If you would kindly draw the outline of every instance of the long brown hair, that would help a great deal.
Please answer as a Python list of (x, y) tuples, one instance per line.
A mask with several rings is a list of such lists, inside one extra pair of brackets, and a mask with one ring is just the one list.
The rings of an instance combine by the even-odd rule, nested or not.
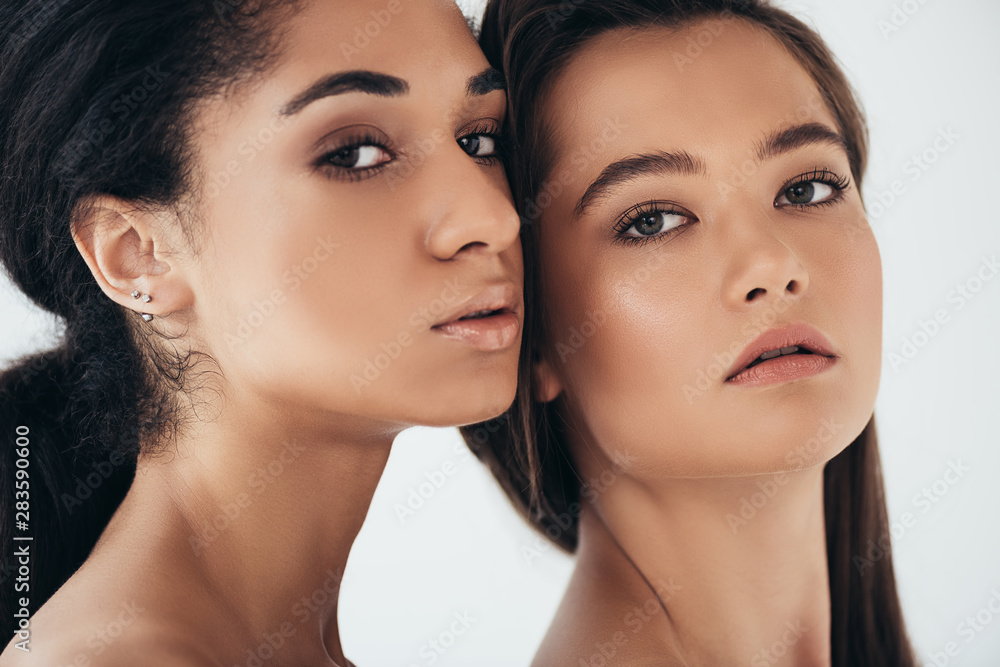
[[(525, 268), (526, 309), (517, 398), (503, 419), (460, 429), (471, 450), (485, 462), (519, 512), (538, 530), (568, 553), (576, 550), (582, 483), (568, 450), (559, 400), (544, 404), (534, 400), (532, 365), (548, 345), (538, 294), (538, 218), (546, 202), (544, 188), (551, 162), (547, 130), (540, 114), (544, 95), (562, 68), (590, 38), (616, 28), (678, 27), (700, 18), (737, 18), (751, 22), (775, 37), (810, 74), (847, 142), (852, 175), (860, 191), (868, 150), (867, 126), (857, 98), (839, 65), (819, 35), (795, 17), (760, 0), (572, 0), (488, 0), (480, 40), (488, 59), (504, 72), (508, 83), (510, 148), (509, 179), (521, 215)], [(824, 468), (824, 499), (831, 607), (832, 665), (916, 665), (906, 634), (892, 567), (888, 520), (873, 416), (860, 435)]]

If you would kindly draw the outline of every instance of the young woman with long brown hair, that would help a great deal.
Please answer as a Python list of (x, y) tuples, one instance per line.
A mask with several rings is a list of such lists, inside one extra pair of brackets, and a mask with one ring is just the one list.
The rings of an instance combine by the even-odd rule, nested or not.
[(895, 586), (873, 411), (880, 373), (882, 306), (880, 255), (860, 197), (868, 144), (863, 114), (846, 78), (820, 37), (799, 20), (761, 0), (548, 2), (536, 0), (490, 0), (480, 43), (507, 78), (513, 153), (509, 174), (524, 228), (527, 311), (519, 392), (505, 425), (487, 438), (470, 427), (462, 432), (531, 524), (576, 558), (576, 570), (536, 659), (537, 665), (914, 665)]

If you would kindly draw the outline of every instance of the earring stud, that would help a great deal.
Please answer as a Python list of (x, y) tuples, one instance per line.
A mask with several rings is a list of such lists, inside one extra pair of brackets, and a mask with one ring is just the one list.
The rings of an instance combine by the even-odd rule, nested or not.
[[(135, 299), (141, 299), (145, 303), (149, 303), (151, 300), (151, 295), (148, 294), (142, 295), (139, 290), (133, 290), (130, 295)], [(144, 321), (148, 322), (153, 319), (153, 315), (146, 313), (140, 313)]]

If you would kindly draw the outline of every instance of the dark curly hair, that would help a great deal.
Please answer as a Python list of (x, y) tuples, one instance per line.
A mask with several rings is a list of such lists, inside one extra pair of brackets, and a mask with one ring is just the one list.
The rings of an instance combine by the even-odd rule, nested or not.
[[(172, 207), (179, 212), (184, 235), (195, 249), (199, 233), (194, 214), (200, 184), (194, 167), (191, 122), (198, 100), (229, 91), (270, 65), (279, 54), (280, 30), (296, 4), (287, 0), (25, 0), (0, 4), (0, 129), (0, 258), (10, 278), (36, 305), (57, 316), (64, 328), (58, 348), (23, 357), (0, 375), (0, 443), (9, 444), (0, 460), (0, 542), (3, 546), (0, 594), (4, 637), (14, 636), (19, 597), (29, 597), (28, 612), (34, 613), (83, 562), (131, 484), (139, 451), (152, 452), (168, 444), (190, 417), (196, 365), (213, 363), (208, 355), (194, 351), (181, 352), (136, 313), (114, 303), (101, 290), (75, 244), (70, 230), (91, 195), (108, 194), (143, 207)], [(31, 567), (21, 569), (14, 558), (14, 534), (33, 536)], [(15, 511), (30, 507), (30, 529), (15, 531)]]

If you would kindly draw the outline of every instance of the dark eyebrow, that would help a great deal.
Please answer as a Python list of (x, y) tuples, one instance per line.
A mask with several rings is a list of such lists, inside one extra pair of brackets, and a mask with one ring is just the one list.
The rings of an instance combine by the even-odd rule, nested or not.
[(821, 123), (809, 123), (771, 132), (762, 142), (757, 145), (757, 159), (761, 161), (775, 157), (801, 147), (814, 144), (830, 144), (841, 149), (849, 155), (850, 150), (844, 137), (838, 132)]
[(488, 67), (477, 75), (470, 77), (467, 84), (467, 94), (470, 96), (482, 96), (487, 94), (496, 90), (506, 90), (506, 83), (503, 74), (498, 70), (492, 67)]
[[(679, 174), (684, 175), (704, 175), (707, 171), (702, 161), (682, 151), (677, 153), (660, 152), (633, 156), (610, 163), (587, 189), (574, 209), (574, 216), (578, 217), (584, 213), (586, 208), (604, 196), (614, 187), (630, 180), (649, 175)], [(771, 132), (757, 146), (756, 155), (757, 161), (763, 161), (805, 146), (817, 144), (829, 144), (841, 149), (850, 156), (850, 149), (843, 135), (825, 125), (818, 123), (809, 123)]]
[(366, 70), (354, 70), (329, 75), (320, 79), (292, 99), (281, 108), (280, 115), (285, 116), (294, 115), (313, 102), (326, 97), (352, 92), (358, 92), (385, 97), (395, 97), (407, 94), (409, 90), (408, 84), (405, 80), (389, 75)]
[(634, 155), (613, 162), (604, 168), (601, 173), (588, 187), (574, 209), (574, 216), (581, 216), (586, 208), (609, 193), (611, 189), (623, 183), (647, 175), (681, 174), (686, 175), (702, 175), (707, 171), (703, 162), (684, 151), (674, 153), (659, 151), (654, 153)]

